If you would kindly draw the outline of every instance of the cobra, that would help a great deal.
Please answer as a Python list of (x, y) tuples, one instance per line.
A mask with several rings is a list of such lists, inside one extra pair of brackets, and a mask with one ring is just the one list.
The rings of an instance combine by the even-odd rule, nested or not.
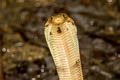
[(60, 80), (83, 80), (83, 77), (81, 64), (79, 48), (77, 34), (77, 29), (75, 25), (73, 20), (69, 17), (68, 16), (67, 14), (63, 13), (56, 15), (49, 18), (48, 19), (48, 20), (45, 25), (45, 37), (49, 48), (52, 56), (55, 63), (58, 75)]

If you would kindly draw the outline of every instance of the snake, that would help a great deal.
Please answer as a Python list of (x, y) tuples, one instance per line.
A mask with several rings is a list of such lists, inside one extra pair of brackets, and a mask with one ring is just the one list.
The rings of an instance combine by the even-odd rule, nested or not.
[(47, 44), (53, 58), (56, 68), (59, 78), (59, 80), (83, 80), (83, 76), (81, 64), (80, 54), (78, 41), (77, 32), (77, 28), (75, 24), (75, 23), (72, 18), (71, 18), (65, 13), (59, 13), (59, 14), (49, 17), (46, 23), (45, 22), (45, 27), (44, 32)]

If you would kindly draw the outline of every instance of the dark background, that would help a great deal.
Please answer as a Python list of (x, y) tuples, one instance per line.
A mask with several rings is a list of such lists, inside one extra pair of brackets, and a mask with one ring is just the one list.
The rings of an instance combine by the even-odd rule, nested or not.
[(83, 70), (84, 80), (120, 80), (120, 0), (0, 0), (0, 55), (2, 64), (0, 64), (0, 68), (2, 68), (2, 72), (5, 80), (58, 80), (58, 78), (54, 63), (45, 40), (44, 31), (44, 25), (47, 20), (47, 18), (51, 16), (52, 15), (63, 12), (68, 14), (74, 20), (78, 30), (78, 35), (81, 54), (82, 66)]

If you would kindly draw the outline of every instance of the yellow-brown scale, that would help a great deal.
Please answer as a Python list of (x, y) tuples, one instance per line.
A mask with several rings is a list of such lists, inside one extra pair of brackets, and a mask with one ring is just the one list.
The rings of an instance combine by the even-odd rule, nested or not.
[(48, 20), (45, 26), (45, 34), (46, 40), (48, 44), (48, 46), (50, 50), (56, 66), (58, 74), (60, 80), (83, 80), (83, 78), (81, 64), (79, 50), (78, 40), (77, 37), (77, 32), (75, 24), (74, 26), (74, 21), (65, 14), (61, 14), (54, 16), (48, 19)]

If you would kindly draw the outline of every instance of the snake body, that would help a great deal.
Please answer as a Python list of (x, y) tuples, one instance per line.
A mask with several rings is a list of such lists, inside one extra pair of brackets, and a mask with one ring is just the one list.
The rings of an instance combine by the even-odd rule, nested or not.
[(56, 66), (57, 72), (60, 80), (83, 80), (82, 70), (81, 65), (80, 55), (79, 52), (79, 48), (77, 36), (77, 30), (73, 20), (65, 14), (63, 13), (61, 14), (60, 14), (53, 16), (49, 18), (45, 25), (45, 35), (47, 43), (51, 53)]

